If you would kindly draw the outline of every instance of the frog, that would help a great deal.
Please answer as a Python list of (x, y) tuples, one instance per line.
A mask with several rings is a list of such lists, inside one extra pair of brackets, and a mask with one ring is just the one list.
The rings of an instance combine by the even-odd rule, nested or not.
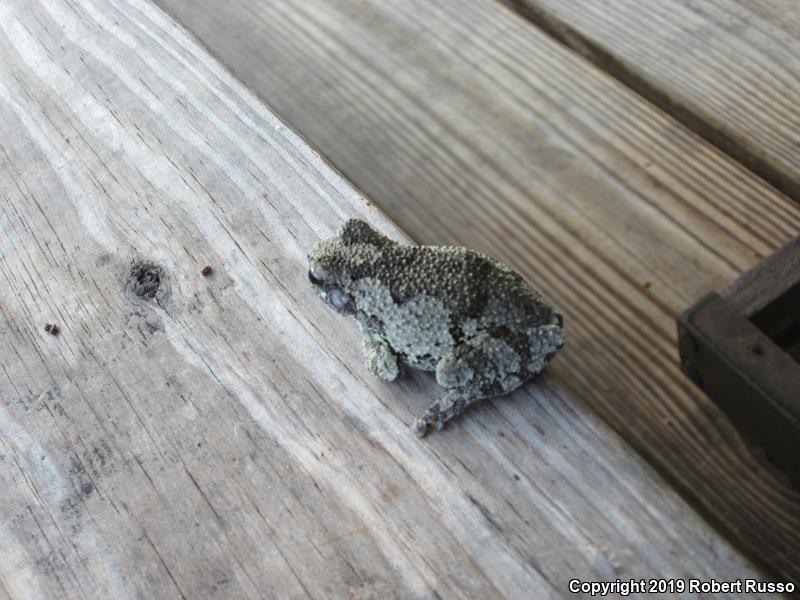
[(390, 239), (362, 219), (347, 219), (332, 237), (315, 242), (308, 252), (308, 278), (317, 296), (336, 313), (354, 317), (360, 331), (365, 369), (383, 380), (394, 381), (409, 368), (435, 373), (436, 381), (445, 391), (414, 423), (413, 428), (419, 437), (441, 429), (474, 402), (510, 393), (538, 375), (564, 345), (564, 319), (532, 285), (510, 267), (484, 253), (460, 246), (404, 244)]

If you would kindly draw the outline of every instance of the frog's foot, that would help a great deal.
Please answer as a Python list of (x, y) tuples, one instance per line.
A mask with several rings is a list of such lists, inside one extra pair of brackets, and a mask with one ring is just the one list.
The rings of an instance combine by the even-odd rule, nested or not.
[(400, 373), (398, 361), (396, 356), (388, 345), (375, 335), (365, 334), (362, 338), (362, 349), (366, 367), (375, 375), (387, 381), (394, 381)]
[(415, 422), (414, 429), (418, 437), (423, 437), (432, 430), (439, 431), (443, 429), (448, 421), (462, 413), (467, 406), (471, 403), (471, 398), (462, 392), (452, 390), (447, 392), (443, 398), (431, 405), (421, 417)]

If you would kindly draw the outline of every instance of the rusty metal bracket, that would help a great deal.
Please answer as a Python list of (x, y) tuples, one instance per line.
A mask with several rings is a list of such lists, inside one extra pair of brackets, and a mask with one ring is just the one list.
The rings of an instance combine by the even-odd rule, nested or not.
[(682, 369), (723, 411), (746, 439), (764, 449), (768, 459), (795, 481), (800, 483), (800, 236), (720, 292), (706, 295), (678, 318), (679, 349)]

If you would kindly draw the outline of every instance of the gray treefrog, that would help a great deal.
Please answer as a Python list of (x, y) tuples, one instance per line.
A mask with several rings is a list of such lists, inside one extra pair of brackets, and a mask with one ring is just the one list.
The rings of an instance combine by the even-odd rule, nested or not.
[(309, 269), (308, 276), (318, 296), (339, 313), (353, 315), (362, 331), (363, 352), (367, 369), (389, 382), (397, 377), (403, 364), (419, 369), (435, 372), (437, 381), (447, 392), (416, 421), (415, 430), (422, 437), (432, 429), (439, 429), (474, 401), (510, 392), (539, 373), (564, 344), (563, 320), (522, 277), (507, 266), (483, 254), (462, 247), (405, 245), (392, 241), (361, 220), (352, 219), (345, 222), (335, 237), (317, 242), (308, 253)]

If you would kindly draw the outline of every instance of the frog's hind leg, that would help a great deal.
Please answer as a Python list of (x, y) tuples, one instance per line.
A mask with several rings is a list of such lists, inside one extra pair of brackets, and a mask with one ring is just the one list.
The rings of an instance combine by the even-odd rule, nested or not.
[(559, 322), (542, 326), (501, 330), (484, 333), (463, 343), (439, 361), (436, 370), (437, 382), (448, 390), (442, 399), (432, 405), (415, 423), (415, 431), (421, 437), (433, 429), (441, 430), (449, 420), (459, 415), (473, 402), (513, 391), (539, 372), (563, 345), (563, 332)]
[(414, 429), (416, 434), (420, 437), (424, 437), (429, 431), (434, 430), (439, 431), (444, 428), (446, 422), (463, 412), (464, 410), (472, 401), (468, 395), (458, 390), (449, 390), (440, 400), (431, 405), (421, 417), (415, 422)]

